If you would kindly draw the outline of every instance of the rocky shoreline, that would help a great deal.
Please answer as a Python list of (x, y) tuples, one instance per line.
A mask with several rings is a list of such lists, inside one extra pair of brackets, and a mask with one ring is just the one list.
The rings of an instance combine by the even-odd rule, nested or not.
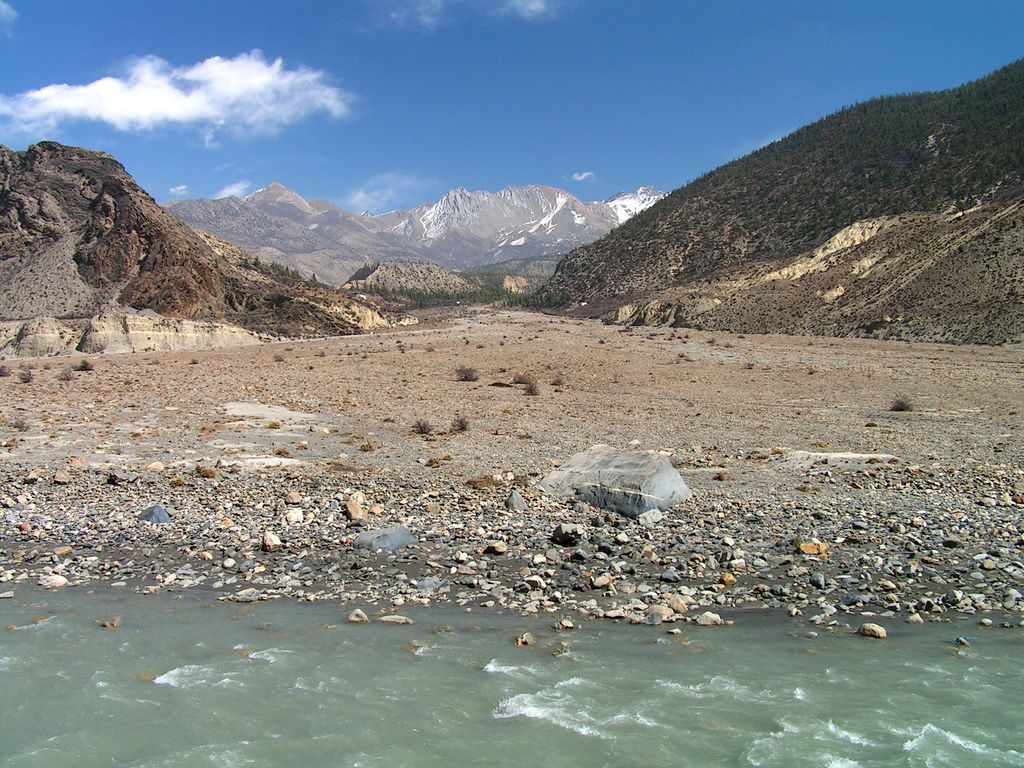
[[(538, 477), (508, 472), (443, 483), (287, 468), (242, 472), (202, 465), (170, 471), (157, 466), (138, 472), (99, 466), (28, 467), (9, 463), (0, 468), (0, 597), (13, 598), (35, 588), (72, 589), (102, 585), (144, 593), (198, 591), (239, 603), (287, 597), (303, 601), (338, 601), (384, 615), (401, 613), (402, 606), (440, 604), (569, 618), (600, 618), (632, 623), (721, 623), (721, 613), (746, 608), (768, 608), (825, 627), (882, 618), (909, 622), (944, 621), (950, 613), (983, 615), (982, 623), (1013, 627), (1024, 625), (1024, 530), (1021, 523), (1020, 468), (1010, 464), (917, 467), (896, 461), (854, 464), (819, 460), (802, 469), (804, 482), (818, 487), (797, 493), (768, 488), (731, 489), (728, 482), (711, 480), (695, 490), (694, 498), (658, 516), (635, 520), (581, 503), (551, 498), (537, 488)], [(360, 546), (380, 530), (409, 542), (390, 553)], [(748, 455), (747, 459), (768, 467), (785, 465), (785, 454)], [(156, 505), (170, 513), (167, 524), (142, 521), (139, 516)]]

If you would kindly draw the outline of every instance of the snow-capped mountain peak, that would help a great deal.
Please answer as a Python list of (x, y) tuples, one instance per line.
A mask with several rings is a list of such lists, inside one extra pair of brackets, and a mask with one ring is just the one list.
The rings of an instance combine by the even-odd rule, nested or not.
[(652, 206), (663, 198), (666, 194), (648, 186), (641, 186), (634, 192), (622, 192), (602, 202), (613, 210), (618, 219), (617, 223), (621, 224), (638, 213)]

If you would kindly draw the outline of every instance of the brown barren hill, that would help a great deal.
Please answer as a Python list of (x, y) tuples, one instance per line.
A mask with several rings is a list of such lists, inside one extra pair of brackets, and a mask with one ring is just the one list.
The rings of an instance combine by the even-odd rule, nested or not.
[(14, 320), (42, 316), (87, 317), (121, 307), (148, 309), (170, 317), (227, 321), (254, 330), (290, 335), (313, 335), (349, 333), (386, 322), (375, 310), (338, 291), (299, 280), (282, 270), (261, 264), (236, 247), (191, 229), (159, 206), (111, 155), (44, 141), (19, 153), (0, 146), (0, 318)]

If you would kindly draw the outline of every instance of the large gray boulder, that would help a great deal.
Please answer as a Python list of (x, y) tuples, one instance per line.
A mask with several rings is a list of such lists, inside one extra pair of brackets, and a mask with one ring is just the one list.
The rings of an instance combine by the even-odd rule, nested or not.
[(407, 527), (399, 525), (384, 529), (379, 529), (367, 531), (360, 534), (354, 539), (353, 546), (357, 549), (363, 549), (374, 551), (394, 552), (404, 547), (415, 543), (415, 539)]
[(665, 510), (690, 498), (692, 493), (681, 476), (665, 457), (653, 451), (621, 449), (601, 444), (575, 455), (541, 481), (542, 488), (551, 495), (576, 498), (597, 507), (617, 512), (634, 519), (651, 509)]

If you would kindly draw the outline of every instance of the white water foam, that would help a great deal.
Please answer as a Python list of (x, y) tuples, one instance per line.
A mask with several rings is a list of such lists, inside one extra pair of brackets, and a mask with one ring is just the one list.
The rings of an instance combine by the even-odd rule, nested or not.
[(283, 658), (288, 654), (293, 652), (289, 650), (276, 648), (272, 648), (254, 652), (249, 654), (248, 658), (266, 661), (270, 663), (274, 663)]
[(483, 667), (483, 671), (492, 674), (501, 674), (514, 677), (525, 678), (530, 676), (536, 673), (536, 669), (525, 665), (508, 665), (500, 663), (497, 659), (492, 659)]
[(833, 721), (829, 720), (827, 724), (827, 731), (831, 736), (858, 746), (878, 746), (873, 742), (859, 734), (841, 728), (835, 725)]
[(501, 719), (523, 717), (545, 721), (557, 726), (585, 736), (603, 739), (612, 739), (610, 735), (601, 732), (599, 725), (589, 714), (583, 711), (570, 711), (569, 702), (563, 697), (551, 694), (548, 690), (533, 694), (521, 694), (502, 700), (492, 712), (492, 718)]
[(743, 702), (770, 703), (776, 698), (768, 691), (760, 691), (724, 676), (714, 676), (708, 681), (695, 684), (687, 684), (669, 680), (657, 680), (658, 685), (669, 690), (678, 691), (691, 698), (703, 699), (729, 695)]
[(1024, 753), (1013, 750), (1001, 750), (989, 747), (961, 736), (953, 732), (927, 722), (914, 738), (907, 740), (903, 745), (903, 750), (907, 752), (914, 752), (920, 750), (936, 750), (943, 751), (942, 757), (954, 758), (942, 747), (956, 747), (967, 752), (995, 761), (991, 765), (1007, 765), (1020, 766), (1024, 761)]
[(216, 687), (243, 687), (241, 683), (226, 677), (211, 681), (211, 677), (216, 676), (215, 671), (211, 666), (201, 665), (187, 665), (175, 668), (155, 678), (153, 682), (158, 685), (167, 685), (172, 687), (185, 689), (209, 685)]

